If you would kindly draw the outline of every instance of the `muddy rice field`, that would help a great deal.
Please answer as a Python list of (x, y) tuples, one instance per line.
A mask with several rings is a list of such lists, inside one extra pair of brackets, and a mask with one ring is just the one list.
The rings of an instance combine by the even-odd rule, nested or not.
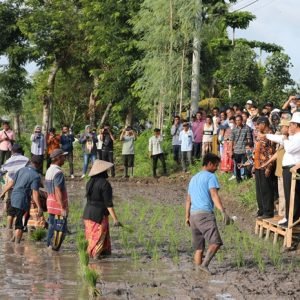
[[(123, 228), (111, 228), (112, 247), (113, 255), (97, 260), (90, 260), (90, 265), (99, 275), (96, 286), (100, 293), (97, 299), (277, 299), (300, 299), (300, 254), (297, 250), (281, 254), (280, 240), (275, 248), (267, 242), (258, 239), (254, 234), (254, 211), (248, 210), (236, 201), (240, 191), (223, 191), (222, 196), (228, 212), (233, 216), (238, 216), (235, 224), (225, 227), (220, 224), (220, 229), (224, 244), (222, 249), (211, 263), (210, 268), (213, 274), (209, 276), (196, 269), (193, 264), (193, 253), (190, 230), (184, 224), (184, 203), (188, 178), (162, 178), (158, 180), (150, 179), (111, 179), (114, 190), (114, 202), (120, 221), (124, 224)], [(25, 234), (25, 238), (19, 246), (9, 241), (11, 233), (2, 225), (0, 232), (0, 299), (87, 299), (91, 298), (87, 287), (80, 273), (80, 267), (74, 237), (79, 224), (70, 223), (71, 234), (67, 237), (59, 253), (45, 249), (45, 242), (35, 242), (30, 239), (29, 234)], [(84, 182), (76, 179), (67, 183), (71, 202), (84, 203)]]

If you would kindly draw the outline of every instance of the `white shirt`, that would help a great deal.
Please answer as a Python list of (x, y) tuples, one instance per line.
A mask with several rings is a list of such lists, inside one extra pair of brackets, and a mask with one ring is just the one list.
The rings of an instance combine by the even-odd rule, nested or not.
[(269, 140), (280, 144), (284, 146), (285, 152), (284, 156), (283, 157), (282, 166), (289, 166), (294, 165), (300, 162), (300, 132), (299, 132), (294, 135), (288, 137), (288, 139), (283, 139), (284, 136), (282, 135), (267, 134), (266, 136)]
[(181, 143), (181, 151), (185, 152), (188, 151), (192, 151), (193, 144), (194, 140), (194, 136), (192, 131), (190, 128), (188, 131), (182, 130), (179, 135), (179, 140)]
[(163, 151), (161, 145), (163, 141), (163, 138), (161, 136), (155, 137), (157, 136), (152, 136), (149, 140), (149, 148), (148, 146), (149, 152), (153, 155), (157, 155), (163, 153)]

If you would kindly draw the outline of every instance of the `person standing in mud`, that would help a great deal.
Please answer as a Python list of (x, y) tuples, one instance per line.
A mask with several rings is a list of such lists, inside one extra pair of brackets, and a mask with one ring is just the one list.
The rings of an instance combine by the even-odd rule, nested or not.
[(14, 177), (17, 171), (27, 165), (29, 161), (29, 159), (23, 155), (24, 153), (22, 147), (18, 144), (13, 144), (11, 152), (12, 152), (12, 156), (6, 161), (4, 165), (2, 165), (2, 170), (7, 173), (5, 174), (5, 178), (6, 184), (3, 188), (2, 194), (1, 194), (0, 198), (5, 198), (6, 200), (7, 225), (8, 230), (13, 228), (13, 223), (14, 219), (16, 216), (16, 210), (11, 205), (11, 198), (12, 188), (10, 184), (14, 179)]
[[(188, 187), (188, 194), (186, 198), (186, 206), (185, 213), (186, 217), (185, 221), (187, 225), (191, 227), (193, 246), (195, 250), (194, 261), (197, 267), (201, 270), (209, 274), (210, 274), (208, 267), (211, 261), (223, 243), (218, 230), (214, 213), (214, 205), (221, 211), (223, 218), (224, 225), (230, 224), (230, 219), (226, 212), (218, 193), (220, 187), (215, 173), (218, 168), (221, 159), (216, 155), (212, 153), (207, 153), (203, 159), (203, 166), (202, 170), (192, 177)], [(203, 253), (205, 249), (205, 241), (209, 244), (204, 260), (203, 259)]]
[[(48, 194), (47, 201), (47, 210), (49, 215), (48, 222), (47, 246), (51, 247), (55, 226), (55, 220), (63, 217), (65, 221), (65, 230), (67, 230), (67, 225), (66, 227), (68, 212), (68, 198), (67, 191), (65, 183), (65, 178), (63, 172), (61, 168), (65, 162), (66, 156), (68, 153), (63, 151), (62, 149), (55, 149), (50, 156), (52, 162), (49, 168), (46, 173), (45, 178), (45, 186)], [(62, 233), (65, 234), (65, 232)]]
[(30, 165), (24, 167), (17, 171), (14, 177), (13, 181), (11, 181), (7, 187), (8, 191), (12, 186), (13, 188), (11, 196), (11, 205), (13, 209), (14, 207), (16, 217), (15, 224), (15, 233), (12, 241), (20, 243), (23, 233), (24, 228), (23, 221), (23, 217), (29, 209), (31, 198), (34, 201), (38, 209), (38, 216), (41, 216), (43, 213), (40, 205), (39, 194), (39, 190), (41, 179), (38, 170), (40, 161), (37, 157), (32, 157)]
[(87, 251), (90, 257), (94, 258), (98, 258), (102, 255), (111, 255), (111, 244), (109, 228), (109, 215), (111, 216), (114, 222), (114, 226), (122, 226), (118, 219), (113, 207), (113, 194), (111, 185), (107, 179), (108, 177), (107, 171), (112, 168), (113, 164), (102, 160), (96, 160), (93, 165), (89, 174), (90, 179), (87, 183), (86, 188), (86, 192), (87, 202), (85, 206), (83, 216), (85, 228), (85, 236), (88, 243)]

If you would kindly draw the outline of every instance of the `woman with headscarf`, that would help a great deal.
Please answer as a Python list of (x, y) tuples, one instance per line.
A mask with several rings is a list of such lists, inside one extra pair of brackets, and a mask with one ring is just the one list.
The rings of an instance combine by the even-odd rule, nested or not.
[(107, 179), (107, 170), (111, 168), (114, 165), (112, 163), (96, 159), (89, 174), (90, 178), (86, 186), (86, 192), (87, 202), (85, 207), (83, 216), (85, 227), (85, 236), (88, 243), (88, 248), (87, 250), (89, 255), (94, 258), (99, 258), (100, 255), (109, 255), (111, 252), (111, 244), (109, 230), (109, 215), (111, 216), (114, 222), (114, 226), (121, 226), (121, 223), (119, 222), (113, 207), (112, 194), (112, 188)]

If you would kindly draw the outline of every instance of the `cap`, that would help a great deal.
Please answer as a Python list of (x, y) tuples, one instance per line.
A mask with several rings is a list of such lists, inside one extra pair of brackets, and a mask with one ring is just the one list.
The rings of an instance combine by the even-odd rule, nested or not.
[(251, 104), (252, 106), (253, 102), (252, 100), (249, 100), (245, 103), (247, 104)]
[(61, 149), (55, 149), (50, 155), (50, 157), (52, 160), (60, 156), (66, 155), (69, 153), (67, 152), (66, 152)]
[(296, 123), (300, 124), (300, 112), (295, 112), (292, 117), (292, 119), (288, 122), (291, 123)]
[(16, 143), (14, 144), (13, 145), (11, 151), (14, 153), (23, 153), (23, 149), (22, 146)]
[(264, 123), (265, 124), (269, 124), (269, 119), (267, 117), (263, 116), (262, 116), (258, 118), (257, 123), (258, 124)]

